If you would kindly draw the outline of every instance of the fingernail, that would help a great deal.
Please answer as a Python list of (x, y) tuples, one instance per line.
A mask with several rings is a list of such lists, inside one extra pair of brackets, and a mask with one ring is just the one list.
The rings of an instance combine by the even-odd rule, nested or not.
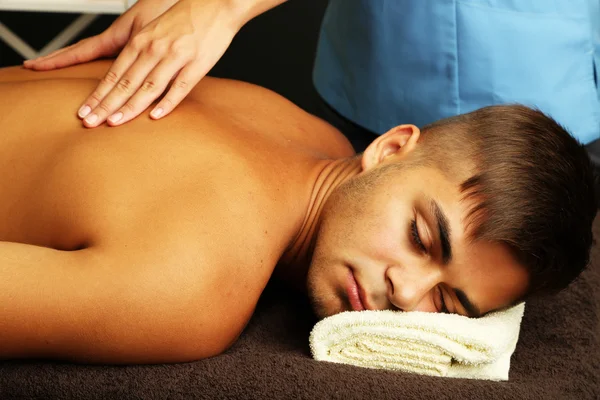
[(78, 114), (80, 118), (84, 118), (90, 113), (91, 109), (89, 106), (85, 105), (83, 106), (82, 106), (78, 112)]
[(162, 115), (164, 110), (161, 108), (157, 108), (151, 112), (151, 116), (154, 118), (158, 118)]
[(118, 112), (118, 113), (112, 115), (108, 118), (111, 123), (115, 123), (121, 120), (123, 116), (123, 114), (122, 112)]
[(93, 124), (97, 121), (98, 117), (96, 114), (91, 114), (85, 119), (88, 124)]

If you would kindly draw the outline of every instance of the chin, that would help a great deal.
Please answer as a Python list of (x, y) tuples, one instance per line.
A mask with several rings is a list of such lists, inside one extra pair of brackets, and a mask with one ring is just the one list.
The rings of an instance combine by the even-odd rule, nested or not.
[(328, 317), (342, 312), (346, 310), (340, 308), (336, 309), (329, 307), (321, 302), (315, 301), (311, 299), (311, 303), (313, 311), (316, 316), (318, 320), (321, 320)]
[(346, 267), (337, 258), (327, 257), (318, 257), (319, 252), (315, 251), (315, 256), (311, 262), (307, 273), (306, 282), (307, 293), (314, 313), (319, 319), (322, 319), (351, 309), (350, 305), (343, 282), (343, 278)]
[(328, 313), (324, 306), (323, 305), (315, 301), (311, 298), (310, 300), (312, 308), (314, 314), (317, 318), (317, 320), (321, 320), (333, 314)]
[(321, 285), (315, 284), (309, 280), (308, 291), (308, 297), (312, 307), (313, 311), (319, 320), (334, 315), (348, 310), (344, 305), (342, 294), (332, 288), (326, 288)]

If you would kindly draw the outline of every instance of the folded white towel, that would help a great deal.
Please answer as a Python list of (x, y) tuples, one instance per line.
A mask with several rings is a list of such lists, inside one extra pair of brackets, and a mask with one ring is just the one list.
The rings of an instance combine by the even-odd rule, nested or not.
[(508, 380), (511, 356), (517, 344), (524, 307), (524, 302), (509, 309), (488, 314), (480, 318), (470, 318), (454, 314), (447, 314), (416, 312), (376, 311), (344, 312), (324, 319), (316, 324), (310, 335), (310, 346), (313, 357), (317, 360), (348, 364), (365, 367), (407, 371), (437, 376), (495, 380)]

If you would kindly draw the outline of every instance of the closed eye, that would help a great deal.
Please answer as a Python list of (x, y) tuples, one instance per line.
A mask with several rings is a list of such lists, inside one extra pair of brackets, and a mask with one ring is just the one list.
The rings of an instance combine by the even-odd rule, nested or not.
[(440, 308), (440, 312), (448, 314), (449, 312), (449, 310), (448, 310), (445, 302), (443, 292), (439, 285), (437, 288), (438, 295), (439, 293), (439, 298), (441, 306)]
[(421, 252), (427, 252), (427, 249), (423, 243), (420, 237), (416, 221), (416, 219), (412, 219), (414, 220), (411, 220), (411, 234), (413, 243), (418, 247)]

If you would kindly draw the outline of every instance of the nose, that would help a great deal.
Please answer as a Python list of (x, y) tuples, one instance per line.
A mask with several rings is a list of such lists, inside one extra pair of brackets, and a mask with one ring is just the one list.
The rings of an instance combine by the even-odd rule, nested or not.
[(432, 293), (435, 288), (441, 281), (441, 272), (439, 269), (424, 265), (426, 266), (401, 267), (403, 266), (391, 266), (387, 268), (385, 275), (387, 286), (387, 295), (389, 300), (393, 306), (403, 311), (415, 311), (436, 312), (436, 307), (433, 298)]

